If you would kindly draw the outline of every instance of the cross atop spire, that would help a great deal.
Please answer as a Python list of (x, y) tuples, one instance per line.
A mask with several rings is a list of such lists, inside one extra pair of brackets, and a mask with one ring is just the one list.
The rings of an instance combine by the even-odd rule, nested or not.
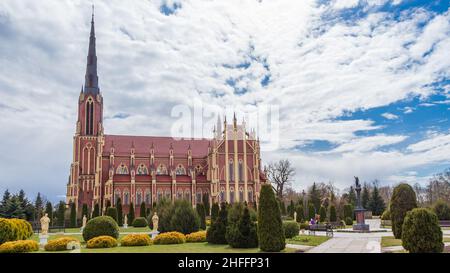
[(94, 18), (94, 5), (92, 5), (92, 13), (91, 26), (89, 42), (89, 46), (87, 59), (87, 63), (85, 79), (84, 92), (87, 93), (98, 94), (99, 92), (98, 80), (97, 69), (96, 43), (95, 33)]

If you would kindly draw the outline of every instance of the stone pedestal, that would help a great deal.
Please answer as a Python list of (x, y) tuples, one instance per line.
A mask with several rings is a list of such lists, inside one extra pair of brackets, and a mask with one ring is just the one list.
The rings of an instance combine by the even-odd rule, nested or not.
[(161, 232), (157, 231), (152, 231), (150, 232), (151, 238), (152, 239), (153, 239)]
[(357, 223), (353, 225), (353, 230), (356, 231), (365, 232), (369, 232), (369, 225), (367, 224), (365, 224), (365, 214), (364, 216), (365, 209), (355, 209), (356, 221)]
[(129, 226), (125, 223), (123, 226), (124, 229), (127, 229), (128, 227)]
[(44, 235), (40, 234), (39, 237), (39, 243), (40, 247), (44, 247), (47, 243), (49, 235), (48, 237), (48, 235)]

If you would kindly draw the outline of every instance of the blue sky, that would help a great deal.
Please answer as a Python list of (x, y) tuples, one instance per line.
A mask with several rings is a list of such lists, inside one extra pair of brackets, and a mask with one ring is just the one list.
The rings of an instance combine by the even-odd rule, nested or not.
[[(274, 105), (280, 108), (279, 132), (261, 135), (262, 140), (269, 135), (278, 137), (278, 148), (263, 147), (262, 158), (264, 163), (289, 157), (297, 171), (292, 186), (299, 191), (314, 182), (332, 182), (340, 189), (346, 189), (357, 175), (363, 181), (379, 180), (382, 185), (392, 185), (402, 182), (426, 184), (430, 176), (449, 167), (450, 159), (450, 24), (449, 1), (366, 0), (238, 1), (163, 0), (153, 1), (109, 1), (95, 0), (99, 81), (104, 99), (105, 134), (169, 135), (176, 121), (170, 112), (178, 105), (192, 106), (201, 102), (205, 108), (232, 107), (238, 112), (238, 119), (264, 105)], [(3, 144), (0, 148), (0, 191), (24, 189), (32, 195), (39, 191), (55, 202), (64, 197), (72, 154), (72, 137), (75, 131), (77, 99), (84, 76), (92, 0), (73, 1), (65, 0), (19, 1), (7, 0), (0, 2), (0, 140)], [(205, 121), (203, 131), (211, 132), (213, 118)]]

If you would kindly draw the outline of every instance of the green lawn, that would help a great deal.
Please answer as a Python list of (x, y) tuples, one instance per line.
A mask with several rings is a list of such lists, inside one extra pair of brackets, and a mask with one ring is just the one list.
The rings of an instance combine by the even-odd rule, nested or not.
[(326, 236), (301, 235), (298, 235), (294, 237), (286, 240), (286, 243), (293, 244), (302, 245), (313, 246), (317, 246), (325, 242), (330, 238)]
[[(400, 246), (402, 245), (402, 243), (401, 239), (395, 239), (394, 236), (383, 236), (381, 239), (381, 246), (383, 247)], [(443, 242), (450, 242), (450, 237), (443, 237)]]
[[(259, 248), (239, 249), (232, 248), (228, 245), (217, 245), (206, 243), (190, 243), (170, 245), (152, 245), (148, 246), (126, 247), (121, 247), (98, 249), (89, 249), (85, 248), (85, 244), (81, 235), (49, 235), (48, 240), (55, 239), (64, 236), (68, 236), (76, 238), (80, 241), (82, 246), (81, 253), (256, 253), (261, 252)], [(296, 252), (297, 249), (287, 248), (281, 252), (288, 253)], [(70, 251), (49, 252), (42, 250), (38, 252), (53, 253), (70, 253)], [(39, 242), (39, 238), (37, 233), (30, 238)], [(120, 234), (119, 241), (125, 234)], [(320, 235), (315, 237), (321, 237)]]

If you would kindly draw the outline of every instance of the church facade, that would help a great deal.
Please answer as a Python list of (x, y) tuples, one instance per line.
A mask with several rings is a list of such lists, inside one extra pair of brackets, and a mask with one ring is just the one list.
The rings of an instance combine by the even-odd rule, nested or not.
[(188, 139), (176, 140), (171, 137), (119, 135), (109, 135), (104, 133), (103, 122), (103, 97), (100, 91), (97, 69), (96, 41), (94, 23), (94, 16), (92, 16), (85, 81), (78, 99), (78, 119), (76, 125), (76, 132), (73, 138), (73, 156), (67, 188), (66, 203), (73, 203), (79, 208), (86, 203), (91, 210), (98, 203), (103, 212), (108, 202), (114, 206), (120, 197), (124, 213), (128, 212), (132, 202), (137, 212), (143, 201), (148, 208), (163, 198), (174, 201), (180, 199), (189, 200), (193, 206), (207, 198), (211, 202), (245, 202), (255, 205), (258, 200), (261, 184), (267, 182), (261, 167), (259, 140), (255, 138), (254, 132), (247, 133), (245, 121), (238, 125), (235, 116), (229, 125), (225, 118), (223, 123), (219, 120), (211, 139)]

